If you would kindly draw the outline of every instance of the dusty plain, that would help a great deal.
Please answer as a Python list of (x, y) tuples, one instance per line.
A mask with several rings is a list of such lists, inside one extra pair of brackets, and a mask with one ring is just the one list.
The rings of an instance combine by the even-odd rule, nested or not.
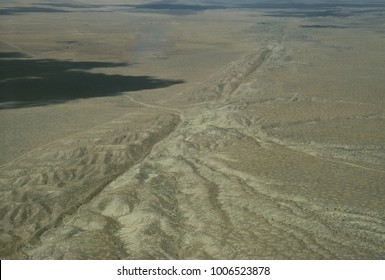
[(316, 2), (205, 1), (0, 1), (0, 259), (385, 259), (385, 3), (353, 1)]

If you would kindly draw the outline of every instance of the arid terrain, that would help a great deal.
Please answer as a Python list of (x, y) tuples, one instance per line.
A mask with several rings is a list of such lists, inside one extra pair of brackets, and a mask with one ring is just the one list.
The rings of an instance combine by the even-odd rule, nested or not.
[(203, 1), (0, 1), (0, 259), (385, 259), (385, 3), (372, 1)]

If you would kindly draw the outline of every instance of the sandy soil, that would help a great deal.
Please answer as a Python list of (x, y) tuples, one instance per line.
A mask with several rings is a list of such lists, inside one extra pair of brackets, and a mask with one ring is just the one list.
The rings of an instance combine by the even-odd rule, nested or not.
[[(173, 11), (124, 10), (114, 6), (93, 7), (86, 13), (74, 13), (79, 7), (65, 7), (66, 12), (31, 12), (14, 15), (15, 5), (3, 4), (8, 11), (1, 20), (4, 27), (0, 33), (0, 62), (4, 65), (29, 65), (32, 70), (22, 73), (1, 68), (1, 86), (4, 91), (0, 105), (1, 152), (0, 171), (0, 258), (5, 259), (385, 259), (385, 114), (384, 83), (385, 35), (384, 7), (372, 10), (347, 7), (327, 15), (318, 12), (278, 8), (260, 9), (202, 9), (181, 15)], [(72, 79), (71, 89), (80, 91), (73, 95), (69, 94), (61, 76)], [(30, 98), (36, 84), (39, 98)], [(83, 88), (78, 81), (89, 81)]]

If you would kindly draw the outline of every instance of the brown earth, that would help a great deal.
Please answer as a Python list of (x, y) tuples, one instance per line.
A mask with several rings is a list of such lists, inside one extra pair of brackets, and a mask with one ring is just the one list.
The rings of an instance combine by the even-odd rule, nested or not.
[[(33, 65), (26, 74), (1, 68), (1, 87), (5, 90), (17, 89), (0, 103), (1, 152), (0, 167), (0, 258), (5, 259), (385, 259), (385, 253), (385, 103), (384, 65), (385, 53), (384, 18), (375, 13), (357, 13), (349, 17), (278, 17), (265, 10), (209, 10), (183, 15), (165, 13), (122, 11), (115, 7), (106, 6), (84, 13), (67, 12), (46, 12), (2, 15), (0, 38), (0, 62), (4, 65)], [(81, 95), (57, 95), (66, 85), (59, 75), (92, 82), (81, 88)], [(44, 98), (35, 101), (28, 93), (37, 83), (47, 89), (52, 79), (57, 93), (44, 93)], [(51, 71), (44, 70), (47, 65), (54, 65)], [(104, 86), (95, 86), (100, 80)]]

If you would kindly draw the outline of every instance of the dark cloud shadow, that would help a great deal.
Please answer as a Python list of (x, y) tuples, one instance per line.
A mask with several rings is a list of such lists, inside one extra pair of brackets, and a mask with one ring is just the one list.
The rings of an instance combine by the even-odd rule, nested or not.
[(129, 4), (115, 5), (116, 7), (125, 8), (129, 8), (129, 11), (133, 11), (138, 12), (149, 12), (164, 13), (176, 15), (183, 15), (192, 14), (200, 12), (207, 10), (220, 9), (224, 9), (228, 8), (224, 5), (210, 5), (188, 4), (174, 3), (167, 1), (157, 1), (152, 3), (140, 4)]
[(49, 13), (72, 12), (88, 12), (97, 11), (94, 9), (105, 8), (113, 8), (120, 11), (137, 12), (141, 12), (164, 13), (178, 15), (192, 14), (211, 9), (224, 9), (228, 7), (223, 5), (193, 4), (188, 4), (174, 3), (174, 1), (157, 1), (152, 3), (140, 4), (102, 4), (60, 3), (36, 3), (32, 5), (23, 7), (9, 7), (0, 9), (0, 15), (16, 15), (30, 13)]
[(287, 2), (281, 1), (269, 1), (261, 2), (249, 1), (245, 1), (247, 2), (239, 3), (235, 4), (235, 7), (242, 8), (267, 9), (302, 9), (300, 10), (306, 9), (310, 10), (323, 9), (349, 8), (378, 8), (385, 7), (385, 3), (371, 3), (369, 2), (365, 3), (361, 3), (339, 2), (338, 1), (332, 2), (320, 2), (322, 1), (314, 2), (299, 2), (285, 1)]
[(27, 6), (22, 6), (6, 7), (0, 8), (0, 15), (21, 15), (31, 13), (60, 13), (81, 12), (88, 12), (95, 11), (95, 9), (106, 7), (107, 5), (100, 4), (96, 4), (66, 3), (45, 3), (32, 3)]
[(98, 4), (94, 4), (76, 3), (46, 3), (42, 2), (40, 3), (36, 3), (37, 5), (44, 6), (54, 7), (65, 8), (83, 9), (92, 8), (98, 8), (107, 6), (108, 5)]
[(355, 10), (339, 8), (331, 9), (292, 9), (272, 11), (267, 12), (265, 15), (275, 17), (294, 17), (301, 18), (324, 17), (334, 17), (343, 18), (361, 14), (370, 14), (377, 13), (380, 11), (385, 11), (385, 6), (377, 9), (357, 9)]
[(0, 15), (17, 15), (31, 13), (58, 13), (69, 12), (65, 10), (51, 8), (34, 6), (29, 6), (27, 7), (15, 7), (1, 8), (0, 11)]
[(16, 52), (12, 58), (12, 53), (1, 53), (0, 66), (0, 108), (13, 108), (31, 106), (39, 106), (65, 102), (69, 100), (118, 95), (122, 92), (161, 88), (184, 82), (183, 80), (176, 80), (160, 79), (149, 76), (134, 76), (112, 75), (97, 73), (91, 73), (86, 71), (94, 68), (126, 66), (127, 64), (118, 63), (98, 62), (64, 61), (49, 59), (22, 59)]
[(352, 3), (346, 2), (342, 3), (334, 2), (302, 3), (296, 2), (285, 2), (281, 1), (277, 2), (269, 1), (262, 2), (248, 1), (217, 1), (212, 4), (208, 1), (203, 4), (193, 4), (175, 3), (175, 1), (164, 0), (143, 4), (130, 4), (114, 5), (114, 7), (118, 7), (121, 9), (127, 8), (126, 11), (162, 13), (181, 15), (196, 13), (208, 10), (219, 9), (229, 9), (233, 8), (240, 9), (252, 9), (269, 10), (265, 15), (276, 17), (299, 17), (303, 18), (316, 17), (347, 17), (359, 13), (369, 13), (375, 11), (375, 9), (385, 8), (385, 3)]
[(385, 3), (352, 3), (346, 2), (342, 3), (338, 2), (300, 3), (292, 2), (286, 3), (262, 2), (260, 3), (246, 4), (240, 6), (244, 8), (265, 9), (271, 10), (264, 15), (276, 17), (296, 17), (300, 18), (323, 17), (337, 17), (342, 18), (352, 16), (358, 14), (372, 13), (381, 10), (385, 10)]
[(286, 1), (216, 1), (202, 1), (183, 3), (171, 0), (161, 0), (143, 4), (106, 4), (62, 3), (58, 2), (52, 3), (36, 3), (23, 7), (10, 7), (0, 9), (0, 15), (14, 15), (30, 13), (52, 13), (75, 12), (102, 12), (101, 8), (106, 8), (121, 11), (132, 12), (159, 13), (163, 13), (175, 15), (187, 15), (215, 9), (251, 9), (268, 10), (266, 15), (277, 17), (299, 17), (303, 18), (314, 17), (345, 17), (359, 13), (371, 13), (379, 9), (385, 9), (385, 3), (373, 2), (362, 3), (352, 2), (316, 2), (310, 3)]
[(17, 52), (0, 52), (0, 59), (5, 58), (26, 58), (29, 57), (25, 55), (25, 54)]
[(323, 28), (340, 29), (344, 29), (349, 28), (344, 26), (330, 25), (321, 25), (315, 24), (313, 25), (300, 25), (300, 27), (305, 28), (312, 28), (319, 29), (317, 28), (323, 29)]
[(340, 17), (338, 18), (348, 17), (351, 15), (349, 12), (343, 11), (339, 9), (325, 10), (307, 10), (295, 9), (295, 10), (273, 11), (266, 13), (267, 16), (278, 17), (294, 17), (301, 18), (322, 17)]

